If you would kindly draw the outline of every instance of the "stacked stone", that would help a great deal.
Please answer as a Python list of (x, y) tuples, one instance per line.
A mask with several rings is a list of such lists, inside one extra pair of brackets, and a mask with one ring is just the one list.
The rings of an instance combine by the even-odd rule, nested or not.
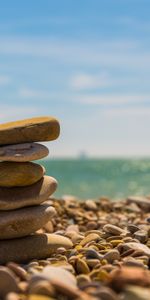
[(36, 142), (55, 140), (59, 135), (60, 128), (59, 123), (55, 118), (49, 117), (40, 117), (2, 124), (0, 126), (0, 212), (0, 249), (1, 247), (0, 263), (5, 263), (9, 261), (26, 261), (35, 258), (43, 258), (48, 256), (60, 246), (71, 247), (69, 240), (60, 236), (51, 234), (37, 234), (36, 232), (49, 221), (56, 211), (45, 202), (49, 196), (53, 194), (57, 186), (57, 182), (53, 177), (45, 176), (45, 171), (44, 167), (31, 161), (43, 158), (47, 156), (49, 152), (47, 147)]

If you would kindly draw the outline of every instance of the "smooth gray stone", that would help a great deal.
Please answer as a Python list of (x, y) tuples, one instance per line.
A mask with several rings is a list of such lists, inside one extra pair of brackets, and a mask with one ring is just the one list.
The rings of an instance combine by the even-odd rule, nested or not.
[(26, 162), (40, 159), (46, 157), (49, 153), (49, 149), (45, 146), (41, 144), (37, 143), (25, 143), (23, 144), (18, 144), (5, 146), (1, 146), (0, 149), (0, 160), (3, 161), (24, 162)]

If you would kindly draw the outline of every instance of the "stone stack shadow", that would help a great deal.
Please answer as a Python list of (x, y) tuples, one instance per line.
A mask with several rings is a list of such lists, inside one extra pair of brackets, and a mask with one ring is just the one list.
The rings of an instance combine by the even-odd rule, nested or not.
[(24, 262), (34, 258), (43, 258), (48, 256), (59, 247), (71, 247), (71, 242), (66, 238), (52, 234), (37, 234), (36, 232), (46, 224), (55, 213), (55, 209), (45, 201), (54, 193), (57, 187), (57, 181), (52, 177), (46, 176), (44, 167), (30, 161), (38, 160), (47, 156), (49, 152), (47, 147), (36, 142), (56, 140), (59, 135), (60, 128), (59, 123), (54, 117), (40, 117), (2, 124), (0, 126), (0, 213), (0, 264), (12, 261)]

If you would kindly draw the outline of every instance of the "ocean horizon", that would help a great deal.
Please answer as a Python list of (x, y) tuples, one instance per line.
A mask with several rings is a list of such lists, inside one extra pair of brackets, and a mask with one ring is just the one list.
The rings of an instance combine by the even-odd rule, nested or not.
[(142, 158), (118, 158), (86, 158), (82, 159), (78, 158), (56, 158), (52, 157), (39, 162), (46, 168), (46, 175), (52, 176), (56, 178), (58, 182), (58, 186), (57, 190), (54, 195), (56, 197), (61, 197), (64, 195), (71, 195), (76, 196), (81, 199), (94, 198), (98, 198), (102, 196), (106, 196), (115, 199), (120, 199), (125, 198), (130, 195), (150, 195), (150, 157)]

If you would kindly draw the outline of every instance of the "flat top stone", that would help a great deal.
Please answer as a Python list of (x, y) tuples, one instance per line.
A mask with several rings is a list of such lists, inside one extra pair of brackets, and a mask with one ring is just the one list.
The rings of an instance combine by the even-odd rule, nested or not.
[(57, 182), (53, 177), (47, 176), (45, 176), (42, 178), (37, 182), (29, 186), (23, 187), (11, 187), (13, 188), (0, 187), (0, 210), (11, 210), (19, 208), (28, 206), (37, 205), (47, 200), (49, 196), (51, 196), (55, 191), (57, 187)]
[(35, 118), (27, 119), (6, 123), (0, 125), (0, 145), (15, 144), (20, 143), (31, 142), (56, 140), (59, 135), (60, 131), (60, 127), (59, 123), (55, 118), (51, 117), (39, 117)]
[(37, 160), (46, 157), (49, 153), (49, 149), (45, 146), (41, 144), (37, 143), (25, 143), (21, 144), (18, 144), (5, 146), (1, 146), (0, 149), (0, 160), (3, 161), (9, 161), (22, 162), (26, 162), (34, 160)]
[(43, 117), (35, 117), (27, 119), (19, 120), (5, 123), (1, 124), (0, 125), (0, 129), (3, 130), (13, 128), (23, 127), (27, 127), (41, 124), (45, 123), (55, 120), (57, 120), (52, 117), (48, 117), (47, 116)]

